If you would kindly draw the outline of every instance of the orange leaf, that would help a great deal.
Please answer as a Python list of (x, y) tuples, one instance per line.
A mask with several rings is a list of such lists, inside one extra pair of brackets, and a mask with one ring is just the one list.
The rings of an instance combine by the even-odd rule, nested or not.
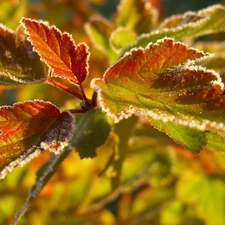
[(83, 43), (76, 45), (70, 34), (65, 32), (63, 33), (58, 29), (54, 26), (50, 26), (46, 23), (26, 18), (22, 18), (21, 22), (24, 27), (35, 50), (39, 55), (44, 62), (53, 70), (53, 76), (58, 77), (69, 80), (71, 82), (77, 85), (79, 85), (84, 81), (88, 74), (88, 65), (89, 53), (87, 45)]

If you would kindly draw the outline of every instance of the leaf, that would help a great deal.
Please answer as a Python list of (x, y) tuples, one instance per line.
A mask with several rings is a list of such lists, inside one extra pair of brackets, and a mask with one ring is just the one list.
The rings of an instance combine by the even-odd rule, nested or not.
[(11, 30), (4, 25), (0, 24), (0, 85), (9, 85), (24, 84), (35, 83), (40, 82), (46, 80), (46, 76), (47, 70), (41, 62), (37, 53), (33, 51), (30, 42), (27, 41), (27, 36), (26, 36), (22, 27), (18, 27), (15, 32)]
[(137, 35), (134, 31), (127, 28), (125, 28), (119, 27), (119, 28), (112, 32), (110, 38), (110, 43), (113, 49), (114, 49), (118, 54), (120, 49), (128, 45), (137, 39)]
[(164, 132), (176, 142), (180, 144), (184, 147), (191, 150), (194, 153), (199, 153), (207, 143), (207, 140), (205, 132), (194, 129), (184, 126), (176, 124), (170, 121), (169, 122), (165, 122), (158, 120), (150, 120), (151, 124), (160, 131)]
[(166, 37), (172, 37), (178, 40), (183, 39), (181, 38), (197, 37), (209, 34), (220, 32), (225, 32), (225, 25), (224, 27), (225, 20), (225, 7), (218, 4), (199, 11), (195, 13), (196, 12), (188, 12), (183, 15), (173, 16), (165, 20), (161, 25), (161, 29), (154, 31), (150, 33), (141, 35), (138, 39), (129, 46), (121, 50), (124, 53), (135, 47), (140, 47), (138, 46), (146, 47), (149, 42), (155, 42), (159, 39)]
[(87, 45), (83, 43), (76, 45), (70, 34), (65, 32), (63, 33), (58, 29), (54, 26), (50, 26), (46, 23), (26, 18), (22, 18), (21, 23), (29, 36), (29, 39), (34, 47), (34, 49), (40, 56), (42, 61), (46, 63), (52, 70), (53, 72), (52, 76), (58, 77), (69, 80), (72, 83), (76, 85), (80, 85), (85, 79), (88, 75), (88, 67), (89, 53)]
[(67, 145), (74, 128), (74, 118), (72, 114), (66, 111), (61, 113), (57, 107), (48, 102), (36, 100), (37, 101), (27, 101), (23, 103), (17, 103), (12, 106), (1, 106), (0, 111), (0, 179), (2, 179), (18, 165), (23, 165), (35, 157), (44, 150), (48, 150), (57, 154)]
[(112, 62), (116, 62), (115, 61), (118, 57), (116, 53), (113, 50), (110, 45), (110, 41), (109, 41), (111, 33), (112, 33), (113, 29), (113, 25), (111, 22), (100, 16), (93, 16), (85, 25), (85, 29), (91, 41), (95, 48), (96, 48), (106, 55)]
[(190, 48), (179, 42), (175, 42), (171, 39), (165, 38), (154, 44), (150, 43), (145, 49), (141, 48), (135, 49), (123, 57), (115, 64), (105, 72), (103, 79), (97, 79), (93, 80), (91, 85), (99, 94), (99, 103), (103, 110), (113, 117), (117, 122), (123, 118), (126, 118), (133, 114), (148, 118), (150, 120), (159, 120), (164, 123), (169, 122), (183, 126), (204, 131), (209, 130), (223, 134), (225, 133), (224, 114), (224, 109), (223, 84), (220, 77), (216, 72), (195, 66), (194, 63), (209, 57), (209, 55), (194, 49)]
[(107, 119), (106, 114), (102, 113), (100, 109), (94, 109), (82, 115), (83, 116), (79, 119), (78, 117), (77, 126), (77, 130), (76, 135), (72, 138), (71, 143), (76, 149), (76, 151), (80, 153), (79, 154), (81, 158), (86, 158), (90, 157), (92, 158), (96, 156), (96, 148), (105, 143), (109, 135), (111, 128), (110, 124)]
[(135, 31), (140, 34), (143, 33), (147, 33), (151, 31), (156, 25), (156, 24), (158, 17), (158, 13), (155, 8), (153, 8), (150, 2), (151, 1), (141, 0), (138, 1), (134, 0), (124, 0), (119, 3), (116, 20), (116, 22), (117, 27), (125, 27)]

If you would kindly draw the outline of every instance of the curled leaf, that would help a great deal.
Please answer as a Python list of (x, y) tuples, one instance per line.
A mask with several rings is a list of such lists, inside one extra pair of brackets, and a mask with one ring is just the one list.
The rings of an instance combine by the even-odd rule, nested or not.
[(70, 34), (66, 32), (63, 33), (58, 29), (54, 26), (50, 26), (46, 23), (26, 18), (22, 18), (21, 22), (29, 36), (29, 39), (34, 47), (34, 49), (39, 55), (44, 62), (51, 68), (53, 72), (52, 76), (63, 78), (68, 80), (74, 84), (79, 85), (84, 81), (88, 74), (88, 67), (89, 53), (87, 45), (83, 43), (76, 45)]

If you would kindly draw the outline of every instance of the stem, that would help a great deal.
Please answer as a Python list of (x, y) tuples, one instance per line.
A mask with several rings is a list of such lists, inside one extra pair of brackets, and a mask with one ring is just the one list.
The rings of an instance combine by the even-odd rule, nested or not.
[(83, 100), (83, 93), (82, 95), (78, 93), (72, 89), (63, 84), (56, 81), (54, 79), (48, 78), (47, 82), (52, 85), (59, 88), (60, 89), (61, 89), (69, 93), (74, 96), (75, 96), (80, 99)]
[(84, 113), (88, 110), (82, 109), (69, 109), (71, 110), (67, 110), (70, 111), (72, 113)]
[(79, 85), (79, 89), (82, 97), (81, 99), (84, 101), (87, 101), (88, 100), (84, 92), (82, 85)]
[(97, 105), (97, 92), (93, 92), (92, 99), (90, 100), (86, 98), (86, 100), (82, 100), (81, 104), (80, 102), (81, 109), (70, 109), (69, 111), (72, 113), (84, 113), (91, 109), (95, 108)]
[(93, 107), (96, 107), (97, 105), (97, 93), (95, 90), (92, 95), (92, 99), (91, 99)]

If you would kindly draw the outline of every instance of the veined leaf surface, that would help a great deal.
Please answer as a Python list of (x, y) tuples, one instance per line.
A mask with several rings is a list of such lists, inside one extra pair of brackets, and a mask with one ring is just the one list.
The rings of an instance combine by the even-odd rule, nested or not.
[[(209, 54), (190, 48), (179, 42), (175, 42), (171, 39), (165, 38), (154, 44), (150, 43), (145, 49), (141, 48), (135, 49), (123, 57), (105, 73), (103, 79), (96, 79), (92, 82), (92, 86), (99, 92), (99, 103), (102, 108), (118, 121), (133, 114), (148, 118), (150, 120), (160, 120), (164, 122), (172, 122), (176, 124), (181, 125), (200, 130), (209, 130), (223, 134), (225, 133), (224, 113), (224, 106), (225, 100), (223, 96), (223, 84), (220, 77), (216, 72), (194, 65), (197, 62), (209, 57)], [(203, 140), (203, 146), (206, 142)]]
[(206, 135), (204, 131), (198, 130), (185, 126), (180, 125), (172, 122), (171, 121), (165, 122), (158, 120), (151, 119), (151, 124), (160, 131), (164, 132), (170, 137), (178, 143), (187, 149), (191, 150), (195, 154), (200, 152), (206, 145), (207, 144), (207, 140)]
[(33, 46), (35, 51), (39, 54), (41, 58), (53, 71), (52, 77), (54, 76), (69, 80), (71, 82), (77, 85), (79, 85), (84, 81), (88, 74), (88, 65), (89, 53), (87, 45), (83, 43), (76, 45), (70, 34), (65, 32), (63, 33), (58, 29), (54, 26), (50, 26), (46, 23), (26, 18), (22, 18), (21, 22), (29, 36), (29, 38)]
[(74, 128), (74, 118), (72, 114), (66, 111), (61, 113), (57, 107), (48, 102), (36, 100), (37, 101), (27, 101), (23, 103), (17, 103), (12, 106), (2, 106), (0, 109), (0, 179), (5, 177), (5, 175), (18, 165), (22, 165), (38, 155), (41, 151), (46, 150), (56, 153), (58, 153), (67, 145)]

